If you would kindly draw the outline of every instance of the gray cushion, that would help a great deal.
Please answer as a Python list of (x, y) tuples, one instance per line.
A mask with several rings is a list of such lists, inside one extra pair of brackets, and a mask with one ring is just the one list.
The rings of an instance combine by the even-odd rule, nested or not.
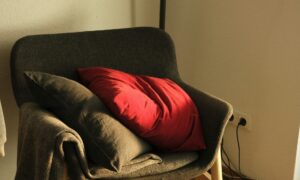
[[(83, 148), (81, 138), (63, 123), (59, 122), (59, 119), (35, 103), (25, 103), (21, 106), (20, 123), (20, 133), (18, 157), (19, 161), (18, 162), (18, 179), (24, 179), (24, 174), (29, 179), (35, 179), (32, 177), (40, 177), (38, 179), (46, 179), (42, 177), (47, 173), (54, 174), (61, 172), (64, 166), (61, 162), (62, 159), (56, 159), (63, 153), (67, 164), (69, 179), (119, 179), (136, 178), (140, 179), (145, 176), (155, 176), (151, 179), (191, 179), (190, 172), (182, 174), (182, 170), (187, 168), (191, 170), (190, 164), (194, 164), (195, 160), (199, 158), (200, 154), (196, 152), (168, 153), (160, 153), (159, 155), (163, 161), (162, 163), (153, 163), (154, 158), (146, 161), (140, 161), (146, 156), (142, 155), (123, 166), (120, 172), (113, 171), (97, 165), (90, 164), (87, 166), (85, 157), (83, 154)], [(202, 171), (196, 168), (195, 173), (201, 173)], [(64, 150), (60, 151), (61, 146), (64, 146)], [(51, 154), (57, 150), (60, 152)], [(39, 167), (38, 172), (35, 167)], [(33, 159), (35, 162), (30, 163)], [(59, 179), (63, 179), (53, 175)], [(34, 164), (38, 166), (31, 166)], [(49, 168), (51, 165), (51, 171)], [(56, 148), (51, 147), (56, 146)], [(41, 167), (43, 171), (41, 172)], [(174, 170), (179, 170), (178, 172)]]
[[(137, 178), (146, 177), (152, 175), (158, 175), (169, 172), (185, 167), (194, 162), (199, 158), (199, 153), (197, 152), (182, 152), (178, 153), (160, 153), (159, 155), (162, 159), (162, 163), (153, 164), (145, 167), (136, 171), (135, 166), (129, 165), (123, 167), (122, 171), (121, 171), (117, 173), (104, 168), (95, 166), (90, 168), (91, 172), (93, 172), (94, 177), (101, 179), (118, 179)], [(183, 179), (181, 178), (170, 178), (173, 179)], [(160, 179), (158, 177), (154, 179)]]
[[(153, 154), (144, 154), (152, 149), (147, 143), (135, 135), (112, 116), (104, 105), (95, 95), (82, 85), (75, 81), (62, 77), (45, 73), (37, 72), (24, 72), (31, 91), (37, 102), (43, 107), (51, 111), (72, 128), (76, 130), (81, 136), (85, 144), (88, 158), (94, 163), (101, 166), (109, 166), (118, 171), (127, 164), (138, 163), (152, 159), (151, 164), (161, 162), (161, 159), (157, 156)], [(141, 159), (136, 157), (143, 154)], [(133, 162), (133, 158), (137, 158)]]

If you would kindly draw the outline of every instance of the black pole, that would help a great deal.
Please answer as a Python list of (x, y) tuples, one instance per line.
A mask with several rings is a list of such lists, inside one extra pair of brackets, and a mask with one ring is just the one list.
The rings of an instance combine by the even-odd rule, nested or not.
[(160, 0), (160, 12), (159, 27), (160, 29), (165, 30), (165, 22), (166, 6), (166, 0)]

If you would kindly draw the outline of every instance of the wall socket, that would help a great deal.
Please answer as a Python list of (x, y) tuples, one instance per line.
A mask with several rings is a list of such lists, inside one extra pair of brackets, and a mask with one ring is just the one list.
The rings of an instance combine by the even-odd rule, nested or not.
[(246, 121), (246, 125), (244, 126), (240, 126), (241, 129), (245, 129), (249, 131), (253, 130), (252, 129), (252, 121), (250, 115), (247, 114), (238, 110), (234, 110), (233, 114), (233, 118), (230, 122), (229, 120), (229, 124), (236, 127), (238, 124), (240, 120), (240, 119), (244, 118)]

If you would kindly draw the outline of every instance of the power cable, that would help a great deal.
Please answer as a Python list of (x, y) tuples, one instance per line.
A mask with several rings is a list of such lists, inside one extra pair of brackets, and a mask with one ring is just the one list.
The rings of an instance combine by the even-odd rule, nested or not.
[(222, 139), (221, 146), (221, 151), (222, 155), (224, 154), (227, 161), (227, 163), (221, 155), (223, 164), (227, 167), (230, 173), (231, 174), (228, 174), (223, 171), (224, 178), (225, 177), (232, 179), (253, 180), (250, 178), (249, 178), (241, 173), (241, 169), (240, 165), (241, 159), (241, 150), (239, 136), (239, 131), (238, 131), (240, 126), (245, 126), (246, 124), (246, 120), (243, 118), (241, 118), (236, 128), (236, 137), (238, 149), (238, 172), (237, 172), (233, 169), (231, 165), (232, 163), (223, 145), (224, 143), (224, 138)]

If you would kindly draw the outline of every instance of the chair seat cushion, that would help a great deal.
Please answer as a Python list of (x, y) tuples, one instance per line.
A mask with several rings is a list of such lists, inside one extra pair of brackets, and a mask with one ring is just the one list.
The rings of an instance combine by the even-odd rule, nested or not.
[[(162, 163), (154, 164), (150, 165), (138, 170), (136, 170), (134, 165), (130, 165), (124, 166), (120, 172), (115, 172), (99, 166), (91, 166), (90, 169), (93, 174), (96, 178), (103, 179), (120, 179), (135, 178), (142, 179), (148, 177), (153, 177), (153, 179), (162, 179), (159, 176), (166, 173), (171, 173), (176, 174), (176, 171), (182, 168), (187, 168), (199, 159), (199, 153), (197, 152), (178, 152), (176, 153), (161, 153), (157, 154), (162, 158)], [(190, 177), (190, 175), (186, 173), (184, 177)], [(167, 178), (170, 179), (178, 179), (176, 178)], [(177, 177), (175, 176), (173, 175), (173, 177)], [(180, 173), (180, 171), (177, 172)], [(178, 178), (181, 179), (183, 178)]]
[[(59, 117), (63, 122), (75, 130), (79, 133), (84, 142), (87, 153), (87, 156), (94, 164), (103, 166), (114, 171), (121, 171), (122, 167), (128, 164), (137, 163), (141, 165), (147, 165), (155, 163), (160, 163), (161, 159), (156, 155), (148, 153), (152, 148), (149, 144), (134, 134), (111, 115), (102, 102), (88, 89), (79, 83), (75, 81), (59, 76), (38, 72), (26, 72), (25, 76), (31, 91), (37, 102), (43, 107), (49, 110)], [(144, 166), (139, 166), (137, 167), (141, 168)], [(142, 155), (142, 158), (137, 158)]]
[(83, 83), (101, 99), (110, 109), (117, 118), (127, 127), (137, 134), (153, 144), (157, 148), (162, 151), (168, 152), (179, 151), (188, 151), (201, 150), (205, 148), (201, 125), (197, 108), (189, 96), (175, 83), (169, 79), (165, 79), (148, 76), (139, 75), (135, 75), (112, 69), (100, 67), (92, 67), (88, 68), (80, 68), (78, 71)]

